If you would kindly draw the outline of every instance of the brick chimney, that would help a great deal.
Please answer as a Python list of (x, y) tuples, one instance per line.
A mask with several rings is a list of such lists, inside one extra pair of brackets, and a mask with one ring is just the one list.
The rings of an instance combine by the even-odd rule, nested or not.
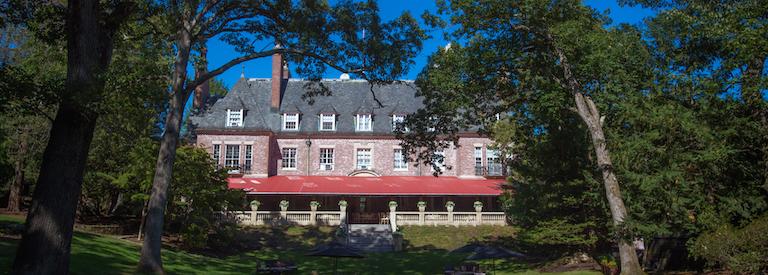
[[(284, 68), (284, 62), (283, 57), (281, 53), (275, 53), (272, 57), (272, 61), (271, 92), (271, 109), (275, 110), (279, 109), (281, 102), (282, 94), (284, 90), (286, 82), (284, 80), (289, 77)], [(279, 48), (280, 46), (276, 44), (275, 48)]]

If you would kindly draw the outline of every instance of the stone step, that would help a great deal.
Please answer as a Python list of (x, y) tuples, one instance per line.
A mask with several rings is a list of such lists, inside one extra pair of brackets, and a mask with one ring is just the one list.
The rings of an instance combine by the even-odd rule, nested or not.
[(367, 252), (386, 252), (393, 251), (393, 242), (391, 229), (389, 225), (373, 224), (353, 224), (348, 226), (348, 239), (349, 245)]

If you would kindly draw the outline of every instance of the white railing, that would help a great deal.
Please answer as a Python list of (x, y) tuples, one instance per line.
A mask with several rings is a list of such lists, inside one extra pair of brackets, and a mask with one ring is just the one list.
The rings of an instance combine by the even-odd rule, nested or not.
[[(326, 225), (335, 226), (341, 224), (342, 215), (342, 211), (228, 211), (225, 215), (243, 225), (269, 225), (292, 224), (305, 226), (314, 225)], [(466, 226), (489, 225), (506, 225), (506, 216), (504, 212), (447, 212), (395, 211), (395, 222), (397, 226), (410, 225), (437, 226)]]

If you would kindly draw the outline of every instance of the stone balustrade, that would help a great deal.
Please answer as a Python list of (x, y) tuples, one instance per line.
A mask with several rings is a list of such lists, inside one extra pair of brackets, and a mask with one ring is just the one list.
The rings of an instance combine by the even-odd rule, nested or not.
[[(506, 225), (506, 216), (504, 212), (454, 212), (401, 211), (392, 211), (389, 215), (395, 217), (393, 222), (391, 218), (389, 223), (394, 222), (396, 226), (410, 225), (429, 226), (466, 226), (489, 225)], [(269, 225), (292, 224), (305, 226), (316, 225), (322, 225), (335, 226), (340, 225), (343, 216), (341, 211), (228, 211), (225, 215), (235, 220), (240, 224), (254, 226)]]

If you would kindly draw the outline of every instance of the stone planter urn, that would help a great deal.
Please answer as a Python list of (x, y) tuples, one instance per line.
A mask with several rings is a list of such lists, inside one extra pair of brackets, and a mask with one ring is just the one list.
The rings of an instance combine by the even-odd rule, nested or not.
[(482, 212), (483, 204), (483, 203), (479, 201), (475, 201), (473, 205), (476, 212)]
[(250, 209), (253, 211), (258, 211), (258, 209), (261, 203), (258, 200), (254, 200), (250, 202)]
[(455, 205), (455, 203), (451, 201), (447, 201), (449, 202), (446, 202), (445, 206), (448, 212), (453, 212)]
[(311, 211), (318, 211), (316, 210), (320, 207), (320, 203), (316, 201), (311, 201), (310, 204)]
[(279, 206), (282, 212), (286, 212), (289, 206), (289, 202), (286, 200), (282, 200), (281, 202), (280, 200)]
[(426, 208), (426, 202), (422, 201), (419, 201), (417, 204), (418, 209), (420, 212), (424, 212)]
[(391, 212), (392, 212), (396, 211), (396, 207), (398, 206), (397, 202), (393, 201), (390, 201), (388, 205), (389, 205), (389, 208)]

